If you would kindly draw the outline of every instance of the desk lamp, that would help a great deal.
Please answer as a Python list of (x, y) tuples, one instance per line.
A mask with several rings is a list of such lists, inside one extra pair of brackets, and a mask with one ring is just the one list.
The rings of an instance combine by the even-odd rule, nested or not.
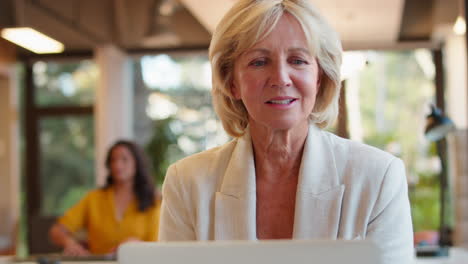
[[(431, 108), (431, 113), (427, 116), (426, 121), (425, 137), (430, 141), (435, 142), (438, 156), (439, 156), (441, 163), (441, 171), (439, 176), (440, 182), (440, 215), (439, 238), (439, 246), (436, 250), (425, 252), (427, 256), (448, 256), (448, 248), (451, 244), (451, 240), (448, 227), (446, 221), (446, 202), (448, 187), (447, 173), (445, 156), (446, 148), (445, 136), (456, 128), (453, 121), (443, 114), (441, 110), (432, 105)], [(424, 255), (424, 252), (418, 252), (418, 255)]]
[(442, 114), (441, 110), (435, 107), (436, 106), (431, 106), (431, 113), (427, 116), (426, 121), (425, 137), (430, 141), (437, 142), (444, 138), (447, 134), (455, 129), (455, 126), (451, 119)]

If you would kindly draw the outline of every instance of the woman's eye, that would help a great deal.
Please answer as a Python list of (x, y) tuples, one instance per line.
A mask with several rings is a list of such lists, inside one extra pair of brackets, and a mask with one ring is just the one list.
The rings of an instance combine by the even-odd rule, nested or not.
[(266, 60), (254, 60), (256, 61), (252, 61), (250, 64), (250, 65), (255, 66), (264, 66), (266, 64)]
[(291, 62), (293, 64), (299, 65), (308, 64), (307, 61), (300, 59), (292, 59)]

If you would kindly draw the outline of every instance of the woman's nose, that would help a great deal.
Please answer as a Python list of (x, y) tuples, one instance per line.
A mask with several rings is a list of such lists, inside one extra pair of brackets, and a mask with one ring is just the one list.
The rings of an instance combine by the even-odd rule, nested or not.
[(289, 69), (287, 63), (279, 62), (273, 65), (271, 73), (270, 82), (271, 86), (274, 87), (279, 87), (279, 88), (291, 86), (292, 82), (290, 76)]
[(123, 166), (122, 162), (118, 161), (116, 161), (111, 165), (111, 169), (112, 168), (116, 170), (120, 170)]

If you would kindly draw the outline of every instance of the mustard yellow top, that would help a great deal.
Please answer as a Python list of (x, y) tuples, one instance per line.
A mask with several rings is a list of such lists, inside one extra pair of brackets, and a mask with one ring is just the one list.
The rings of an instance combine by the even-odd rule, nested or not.
[(58, 221), (73, 233), (84, 228), (87, 232), (87, 241), (89, 249), (92, 254), (105, 254), (109, 253), (117, 247), (120, 243), (132, 238), (138, 239), (144, 241), (156, 241), (158, 236), (160, 201), (158, 200), (154, 206), (148, 208), (143, 212), (138, 211), (138, 205), (136, 200), (132, 201), (124, 213), (121, 220), (117, 219), (116, 214), (113, 188), (97, 189), (90, 192), (78, 203), (66, 212)]

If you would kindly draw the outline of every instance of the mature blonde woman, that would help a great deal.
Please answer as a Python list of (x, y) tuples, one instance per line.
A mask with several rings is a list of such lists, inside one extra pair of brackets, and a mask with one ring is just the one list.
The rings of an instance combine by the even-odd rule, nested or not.
[(341, 45), (338, 36), (317, 11), (305, 0), (239, 0), (224, 17), (214, 33), (209, 52), (213, 70), (213, 102), (225, 129), (235, 139), (223, 146), (191, 156), (172, 165), (168, 170), (163, 189), (163, 205), (161, 210), (160, 241), (181, 240), (334, 239), (373, 239), (383, 249), (385, 263), (406, 263), (412, 260), (412, 229), (404, 165), (401, 160), (375, 148), (343, 139), (322, 130), (336, 118), (340, 85)]

